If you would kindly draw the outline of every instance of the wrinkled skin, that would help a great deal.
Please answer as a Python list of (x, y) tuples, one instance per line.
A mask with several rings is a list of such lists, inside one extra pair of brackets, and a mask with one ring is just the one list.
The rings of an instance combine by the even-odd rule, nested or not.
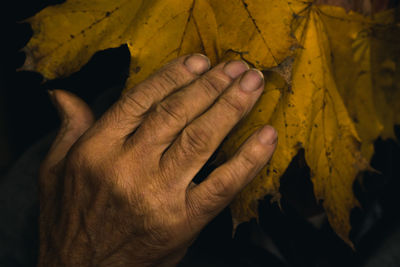
[(90, 108), (78, 97), (62, 90), (53, 90), (50, 94), (62, 118), (62, 127), (40, 169), (40, 247), (39, 266), (174, 266), (184, 255), (186, 250), (206, 224), (215, 217), (270, 159), (277, 143), (277, 133), (271, 126), (264, 126), (253, 134), (232, 158), (212, 172), (203, 182), (197, 185), (192, 182), (193, 178), (229, 132), (250, 110), (262, 93), (264, 85), (262, 74), (255, 70), (249, 70), (247, 65), (240, 61), (222, 63), (211, 69), (207, 58), (198, 54), (178, 58), (147, 79), (125, 93), (99, 120), (95, 121)]

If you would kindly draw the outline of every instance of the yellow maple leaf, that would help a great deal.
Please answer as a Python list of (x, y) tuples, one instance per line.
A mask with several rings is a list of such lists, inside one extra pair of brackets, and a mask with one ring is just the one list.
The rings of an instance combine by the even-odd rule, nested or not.
[[(279, 132), (279, 145), (272, 160), (267, 167), (240, 195), (232, 205), (233, 217), (240, 220), (247, 220), (257, 215), (257, 199), (262, 198), (266, 193), (279, 194), (279, 180), (294, 156), (298, 153), (300, 149), (304, 149), (306, 161), (311, 171), (316, 198), (322, 200), (330, 222), (333, 227), (340, 236), (349, 243), (348, 236), (350, 229), (349, 218), (351, 209), (358, 204), (352, 192), (354, 179), (359, 171), (367, 167), (366, 161), (362, 159), (359, 149), (361, 141), (349, 116), (346, 108), (338, 91), (331, 62), (331, 50), (326, 30), (321, 17), (324, 16), (319, 8), (311, 6), (298, 15), (297, 21), (293, 23), (296, 36), (303, 48), (297, 51), (293, 65), (291, 84), (280, 83), (279, 88), (281, 95), (274, 113), (264, 117), (263, 113), (252, 112), (243, 124), (250, 124), (259, 117), (260, 124), (267, 122), (271, 123)], [(238, 137), (245, 138), (239, 131), (247, 130), (250, 125), (243, 125), (237, 129), (225, 145), (225, 149), (230, 155), (235, 144), (230, 143)], [(264, 95), (254, 110), (260, 109), (271, 104), (266, 102)]]
[[(396, 71), (395, 64), (399, 62), (399, 35), (393, 35), (399, 28), (388, 17), (393, 10), (382, 16), (387, 21), (379, 22), (352, 12), (348, 13), (343, 8), (328, 6), (310, 6), (298, 15), (292, 23), (294, 33), (301, 47), (294, 56), (291, 83), (285, 86), (281, 83), (271, 85), (282, 92), (277, 105), (274, 100), (261, 99), (254, 110), (263, 110), (264, 106), (272, 105), (276, 108), (273, 114), (252, 112), (248, 118), (233, 132), (223, 148), (228, 155), (232, 154), (235, 147), (249, 136), (246, 132), (255, 120), (260, 125), (268, 122), (279, 130), (279, 145), (271, 162), (260, 174), (236, 199), (232, 205), (232, 212), (236, 224), (257, 217), (257, 200), (268, 194), (275, 195), (276, 200), (280, 198), (279, 191), (280, 179), (293, 157), (303, 148), (307, 164), (310, 168), (315, 195), (322, 203), (332, 227), (344, 241), (352, 245), (348, 237), (350, 230), (350, 212), (358, 203), (353, 193), (353, 182), (360, 172), (369, 168), (368, 164), (373, 154), (373, 142), (380, 136), (387, 138), (394, 138), (393, 127), (398, 121), (395, 116), (399, 110), (400, 91), (398, 85), (398, 72), (388, 79), (387, 68), (392, 72)], [(376, 28), (386, 31), (379, 38), (370, 31)], [(381, 65), (377, 71), (374, 83), (373, 68)], [(372, 45), (381, 46), (371, 50)], [(383, 36), (392, 36), (389, 40)]]
[(238, 53), (261, 69), (277, 65), (291, 53), (290, 48), (295, 42), (290, 33), (290, 18), (303, 1), (297, 0), (291, 5), (285, 0), (253, 1), (236, 0), (230, 1), (196, 1), (170, 0), (134, 1), (120, 0), (116, 1), (96, 0), (70, 0), (62, 4), (48, 7), (26, 21), (32, 25), (34, 35), (24, 49), (27, 55), (27, 59), (22, 69), (39, 71), (47, 79), (65, 76), (77, 71), (98, 51), (127, 44), (131, 54), (130, 74), (126, 87), (130, 87), (147, 77), (167, 62), (180, 55), (195, 52), (202, 52), (208, 55), (214, 64), (231, 52)]
[[(97, 51), (127, 44), (131, 55), (130, 74), (126, 85), (127, 89), (144, 79), (167, 62), (179, 55), (196, 52), (206, 53), (213, 63), (223, 60), (239, 58), (264, 71), (267, 81), (263, 95), (250, 115), (237, 126), (223, 146), (222, 152), (228, 156), (232, 155), (243, 141), (257, 128), (266, 123), (272, 124), (279, 131), (279, 145), (271, 162), (235, 200), (231, 206), (235, 224), (257, 217), (258, 200), (269, 194), (279, 199), (280, 178), (293, 158), (300, 150), (304, 148), (306, 161), (310, 169), (316, 197), (321, 200), (334, 230), (349, 244), (350, 210), (358, 204), (352, 190), (353, 182), (359, 172), (368, 168), (368, 163), (373, 153), (373, 142), (380, 135), (386, 138), (394, 137), (393, 124), (400, 122), (400, 106), (395, 100), (400, 98), (399, 51), (399, 26), (394, 24), (394, 11), (370, 18), (333, 6), (315, 6), (312, 1), (292, 0), (194, 0), (190, 1), (176, 0), (120, 0), (116, 1), (96, 0), (67, 0), (64, 4), (48, 7), (29, 20), (35, 33), (24, 50), (28, 57), (22, 69), (39, 71), (47, 80), (71, 74), (79, 70)], [(391, 39), (384, 38), (391, 35)]]

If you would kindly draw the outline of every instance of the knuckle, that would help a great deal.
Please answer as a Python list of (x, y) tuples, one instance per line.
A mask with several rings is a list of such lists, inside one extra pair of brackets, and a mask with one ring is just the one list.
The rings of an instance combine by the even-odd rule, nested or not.
[(259, 163), (256, 157), (253, 155), (248, 151), (242, 151), (239, 156), (240, 156), (239, 165), (240, 163), (240, 168), (244, 169), (247, 172), (251, 172), (255, 169), (259, 167)]
[(185, 76), (174, 63), (170, 65), (168, 65), (157, 74), (153, 79), (155, 83), (155, 86), (165, 90), (172, 87), (173, 88), (180, 87), (185, 81)]
[[(138, 86), (137, 88), (138, 89), (133, 92), (125, 94), (122, 98), (121, 104), (120, 107), (123, 112), (123, 113), (130, 114), (134, 113), (137, 116), (143, 115), (145, 113), (151, 108), (152, 104), (152, 102), (148, 94), (145, 93), (147, 85), (143, 84), (142, 86)], [(129, 107), (129, 110), (126, 110), (126, 107)]]
[(233, 196), (234, 193), (232, 189), (232, 179), (226, 179), (229, 177), (223, 176), (219, 177), (215, 177), (215, 179), (212, 179), (207, 189), (208, 197), (215, 201), (228, 199)]
[(198, 81), (198, 85), (203, 89), (204, 89), (209, 96), (214, 98), (215, 97), (221, 94), (225, 87), (219, 79), (215, 77), (211, 77), (207, 75), (203, 75)]
[(192, 194), (188, 194), (186, 197), (186, 211), (188, 215), (189, 218), (192, 218), (196, 220), (197, 218), (201, 218), (210, 214), (215, 210), (209, 205), (205, 204), (207, 203), (207, 199), (204, 198), (204, 196), (200, 196), (196, 195), (197, 196), (193, 197), (193, 192)]
[(206, 129), (198, 127), (189, 127), (182, 131), (182, 148), (186, 155), (198, 155), (206, 153), (208, 150), (210, 135), (208, 131)]
[(172, 121), (175, 125), (178, 122), (184, 121), (185, 126), (188, 120), (188, 119), (183, 103), (177, 100), (173, 101), (165, 101), (161, 102), (157, 105), (156, 112), (157, 116), (160, 116), (163, 123), (165, 123), (170, 124)]
[(226, 111), (238, 118), (241, 118), (245, 113), (246, 112), (246, 108), (244, 104), (237, 99), (232, 98), (234, 97), (222, 96), (219, 101), (222, 106), (223, 104), (224, 109), (228, 110)]

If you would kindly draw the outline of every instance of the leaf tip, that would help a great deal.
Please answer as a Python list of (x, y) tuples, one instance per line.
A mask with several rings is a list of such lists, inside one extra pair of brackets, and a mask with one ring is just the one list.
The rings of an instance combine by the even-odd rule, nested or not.
[(241, 221), (236, 218), (232, 218), (232, 239), (233, 239), (236, 233), (237, 227), (243, 222)]

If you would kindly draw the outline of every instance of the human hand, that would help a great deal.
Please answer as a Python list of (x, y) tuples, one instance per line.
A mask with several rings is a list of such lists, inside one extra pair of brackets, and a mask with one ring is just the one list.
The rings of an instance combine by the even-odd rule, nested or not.
[(249, 70), (246, 64), (240, 61), (222, 63), (211, 69), (207, 57), (196, 55), (181, 57), (168, 64), (159, 71), (127, 92), (96, 122), (89, 107), (80, 99), (70, 93), (60, 90), (51, 91), (51, 95), (62, 118), (61, 129), (41, 167), (40, 174), (40, 245), (39, 266), (173, 266), (184, 256), (186, 250), (204, 226), (229, 204), (235, 195), (244, 188), (269, 160), (276, 146), (277, 134), (272, 127), (266, 126), (254, 133), (231, 159), (216, 169), (198, 186), (191, 181), (229, 132), (250, 110), (262, 93), (264, 86), (262, 74), (255, 70)]

